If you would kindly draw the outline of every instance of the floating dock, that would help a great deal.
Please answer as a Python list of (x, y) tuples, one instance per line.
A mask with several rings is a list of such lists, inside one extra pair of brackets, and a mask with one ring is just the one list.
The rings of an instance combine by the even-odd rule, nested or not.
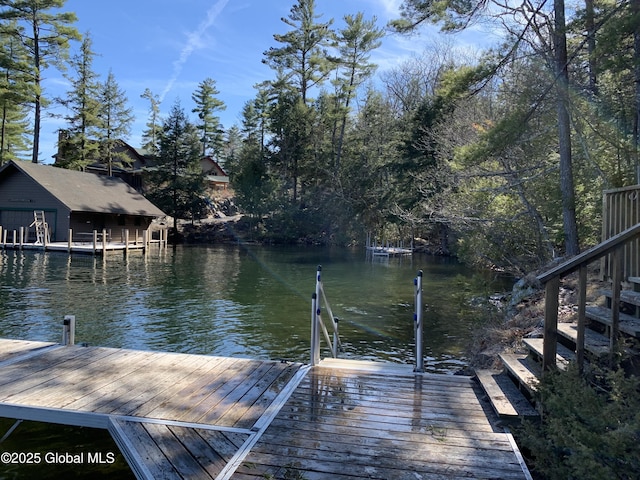
[(378, 246), (376, 247), (367, 247), (367, 251), (374, 256), (385, 256), (383, 257), (395, 256), (412, 255), (413, 251), (414, 250), (406, 248), (400, 247), (388, 247)]
[(298, 363), (82, 346), (0, 339), (0, 417), (108, 429), (138, 479), (168, 478), (229, 479), (301, 478), (308, 479), (450, 479), (454, 478), (531, 479), (512, 436), (492, 423), (481, 403), (476, 384), (468, 377), (413, 372), (410, 366), (392, 366), (381, 363), (326, 359), (315, 367)]

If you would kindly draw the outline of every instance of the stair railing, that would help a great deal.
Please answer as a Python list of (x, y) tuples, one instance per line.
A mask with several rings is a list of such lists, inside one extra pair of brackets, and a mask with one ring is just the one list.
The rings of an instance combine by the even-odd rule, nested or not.
[[(321, 273), (322, 267), (318, 266), (316, 277), (316, 284), (315, 291), (312, 295), (311, 330), (311, 365), (314, 366), (320, 363), (320, 332), (321, 330), (327, 343), (331, 347), (332, 357), (337, 359), (338, 351), (341, 346), (338, 327), (338, 318), (334, 316), (325, 294), (322, 282)], [(321, 315), (322, 311), (321, 305), (323, 301), (333, 328), (333, 341), (330, 337)]]
[(545, 286), (545, 314), (543, 340), (543, 372), (556, 368), (558, 314), (560, 279), (574, 272), (578, 271), (578, 313), (576, 351), (576, 361), (581, 372), (584, 365), (584, 352), (586, 317), (587, 265), (593, 262), (611, 254), (611, 273), (612, 285), (610, 353), (612, 364), (618, 348), (619, 338), (619, 319), (620, 295), (622, 279), (622, 260), (624, 253), (624, 246), (640, 236), (640, 222), (624, 231), (581, 253), (551, 269), (537, 276), (537, 280)]

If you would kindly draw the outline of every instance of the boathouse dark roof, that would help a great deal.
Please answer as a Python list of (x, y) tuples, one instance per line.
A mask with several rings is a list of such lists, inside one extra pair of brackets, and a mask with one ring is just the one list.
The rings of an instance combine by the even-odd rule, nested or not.
[(13, 169), (21, 172), (45, 189), (72, 212), (91, 212), (158, 217), (165, 216), (163, 212), (132, 187), (121, 179), (66, 169), (24, 161), (11, 161), (0, 168), (0, 179), (11, 173)]

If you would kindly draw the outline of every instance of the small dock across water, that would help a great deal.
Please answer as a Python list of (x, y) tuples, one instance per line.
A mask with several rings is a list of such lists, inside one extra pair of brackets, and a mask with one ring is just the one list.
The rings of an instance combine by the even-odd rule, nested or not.
[(279, 478), (322, 479), (451, 479), (456, 478), (531, 479), (511, 435), (493, 425), (479, 399), (476, 387), (470, 377), (415, 373), (410, 368), (370, 362), (326, 360), (314, 367), (297, 363), (80, 346), (66, 346), (50, 343), (0, 339), (0, 416), (11, 418), (108, 429), (138, 478), (251, 479)]

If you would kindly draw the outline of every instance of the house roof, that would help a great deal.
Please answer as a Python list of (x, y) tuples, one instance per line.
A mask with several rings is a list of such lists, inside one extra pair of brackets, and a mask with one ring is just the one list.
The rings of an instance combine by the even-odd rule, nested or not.
[(91, 212), (121, 214), (160, 217), (166, 215), (161, 210), (121, 179), (65, 169), (48, 165), (36, 164), (26, 161), (11, 161), (0, 168), (0, 179), (9, 169), (17, 169), (32, 179), (44, 188), (72, 211), (79, 212)]
[(221, 176), (228, 176), (227, 174), (217, 161), (213, 157), (209, 156), (204, 156), (201, 160), (202, 166), (203, 164), (203, 169), (205, 173), (210, 173), (215, 171), (214, 175)]

